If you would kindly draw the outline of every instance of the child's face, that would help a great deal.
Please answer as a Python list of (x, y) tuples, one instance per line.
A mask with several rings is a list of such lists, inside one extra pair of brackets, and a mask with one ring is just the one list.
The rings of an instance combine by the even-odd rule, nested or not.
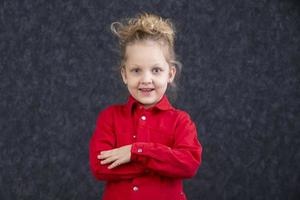
[(158, 42), (149, 40), (145, 41), (136, 42), (126, 47), (126, 58), (125, 67), (121, 71), (122, 77), (124, 82), (127, 86), (130, 93), (136, 100), (143, 104), (147, 108), (154, 106), (163, 96), (166, 91), (169, 82), (173, 81), (174, 77), (176, 73), (176, 68), (173, 66), (169, 66), (165, 58), (164, 49)]

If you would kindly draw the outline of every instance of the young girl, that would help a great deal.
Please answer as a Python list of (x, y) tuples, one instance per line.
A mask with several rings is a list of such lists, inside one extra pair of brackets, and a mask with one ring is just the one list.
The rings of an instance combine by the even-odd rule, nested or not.
[(187, 198), (183, 190), (182, 179), (194, 177), (201, 162), (202, 148), (197, 138), (197, 133), (195, 125), (187, 113), (173, 107), (169, 102), (165, 93), (167, 88), (175, 85), (174, 80), (176, 73), (176, 61), (174, 49), (174, 31), (171, 22), (155, 15), (145, 13), (129, 20), (125, 23), (112, 23), (112, 30), (119, 38), (121, 54), (121, 74), (130, 94), (127, 103), (123, 105), (113, 105), (100, 112), (94, 133), (90, 142), (90, 164), (92, 172), (97, 179), (106, 181), (103, 200), (183, 200)]

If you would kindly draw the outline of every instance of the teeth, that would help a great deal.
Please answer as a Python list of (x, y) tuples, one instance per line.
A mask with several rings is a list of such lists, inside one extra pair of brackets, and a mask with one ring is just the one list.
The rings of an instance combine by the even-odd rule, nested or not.
[(141, 89), (139, 90), (146, 91), (152, 91), (152, 89)]

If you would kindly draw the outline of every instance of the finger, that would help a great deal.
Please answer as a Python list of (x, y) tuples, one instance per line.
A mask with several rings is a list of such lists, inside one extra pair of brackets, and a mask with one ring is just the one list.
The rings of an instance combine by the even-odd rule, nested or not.
[(105, 159), (111, 156), (110, 154), (100, 154), (96, 157), (99, 159)]
[(100, 154), (106, 154), (112, 151), (110, 150), (104, 150), (106, 151), (101, 151)]
[(114, 152), (114, 150), (109, 150), (107, 151), (101, 151), (99, 155), (97, 157), (98, 159), (102, 159), (112, 156)]
[(117, 167), (122, 164), (117, 161), (116, 161), (114, 162), (110, 165), (109, 164), (108, 169), (112, 169)]
[(113, 162), (117, 160), (115, 157), (109, 157), (105, 159), (100, 162), (102, 165), (107, 164)]

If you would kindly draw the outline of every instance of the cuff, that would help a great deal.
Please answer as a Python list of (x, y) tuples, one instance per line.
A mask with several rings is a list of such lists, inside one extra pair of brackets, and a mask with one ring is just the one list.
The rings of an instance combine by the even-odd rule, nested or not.
[(145, 145), (141, 143), (134, 143), (132, 144), (131, 153), (131, 160), (134, 161), (141, 162), (145, 163), (147, 159), (144, 155), (143, 157), (143, 155), (145, 151)]

